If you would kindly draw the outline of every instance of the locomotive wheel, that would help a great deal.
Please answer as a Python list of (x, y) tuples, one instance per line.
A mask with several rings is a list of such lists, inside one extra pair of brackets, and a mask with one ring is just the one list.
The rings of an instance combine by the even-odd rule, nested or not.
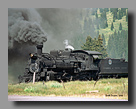
[(92, 79), (92, 77), (90, 77), (89, 80), (90, 82)]
[(97, 75), (92, 79), (95, 81), (99, 80), (98, 79), (98, 75)]

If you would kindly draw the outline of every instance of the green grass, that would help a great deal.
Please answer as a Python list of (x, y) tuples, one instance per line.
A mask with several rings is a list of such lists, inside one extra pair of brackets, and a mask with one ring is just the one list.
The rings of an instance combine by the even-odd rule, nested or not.
[[(95, 81), (73, 81), (64, 83), (65, 88), (64, 89), (63, 84), (55, 81), (50, 81), (43, 84), (43, 82), (36, 82), (35, 84), (29, 83), (14, 84), (8, 84), (8, 95), (22, 95), (39, 96), (72, 96), (89, 97), (105, 97), (106, 94), (115, 94), (119, 96), (119, 95), (123, 95), (122, 97), (118, 97), (118, 99), (128, 99), (128, 78), (122, 78), (120, 79), (102, 79), (97, 82), (94, 88), (94, 85)], [(86, 91), (92, 91), (94, 90), (98, 90), (100, 92), (96, 93), (89, 93)], [(125, 84), (125, 88), (124, 86)]]

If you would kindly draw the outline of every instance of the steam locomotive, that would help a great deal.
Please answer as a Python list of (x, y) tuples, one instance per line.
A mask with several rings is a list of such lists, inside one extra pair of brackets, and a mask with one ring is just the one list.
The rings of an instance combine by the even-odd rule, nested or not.
[(35, 81), (45, 81), (54, 80), (61, 81), (61, 80), (65, 81), (84, 80), (96, 80), (100, 78), (106, 77), (116, 77), (114, 78), (127, 77), (128, 75), (128, 62), (125, 61), (125, 59), (111, 59), (113, 58), (99, 59), (98, 56), (103, 54), (100, 54), (102, 53), (96, 51), (76, 50), (69, 50), (68, 48), (64, 50), (53, 50), (49, 52), (51, 53), (42, 53), (42, 51), (43, 45), (37, 45), (37, 53), (30, 53), (30, 58), (29, 56), (28, 64), (23, 75), (18, 77), (20, 83), (24, 81), (27, 82), (31, 82), (33, 79), (33, 74), (35, 71)]

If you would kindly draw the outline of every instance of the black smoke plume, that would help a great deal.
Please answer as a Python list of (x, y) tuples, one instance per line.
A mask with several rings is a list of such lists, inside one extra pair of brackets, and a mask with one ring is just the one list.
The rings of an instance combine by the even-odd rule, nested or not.
[(23, 43), (28, 43), (33, 45), (37, 45), (47, 41), (46, 34), (41, 27), (40, 24), (42, 20), (42, 19), (38, 13), (35, 9), (9, 9), (8, 12), (8, 37), (9, 41), (8, 46), (9, 48), (13, 48), (14, 46), (14, 42), (17, 42), (22, 44)]
[[(63, 43), (64, 39), (68, 39), (70, 44), (73, 45), (71, 42), (73, 41), (73, 37), (78, 36), (80, 35), (82, 31), (80, 27), (79, 17), (81, 13), (84, 10), (80, 9), (70, 9), (50, 8), (41, 8), (37, 9), (8, 9), (8, 58), (9, 80), (17, 80), (17, 76), (20, 74), (23, 74), (23, 72), (27, 63), (28, 55), (28, 54), (32, 52), (36, 52), (36, 45), (39, 44), (44, 43), (43, 52), (49, 52), (50, 50), (59, 49), (64, 49), (65, 47)], [(46, 43), (47, 37), (46, 32), (47, 34), (48, 32), (48, 40)]]
[(44, 31), (41, 26), (42, 20), (42, 19), (38, 12), (34, 9), (15, 9), (11, 8), (13, 9), (8, 9), (8, 79), (9, 81), (7, 82), (13, 82), (17, 81), (17, 76), (20, 74), (22, 74), (27, 63), (28, 54), (32, 52), (35, 52), (36, 47), (35, 46), (39, 44), (42, 44), (47, 41), (47, 35)]

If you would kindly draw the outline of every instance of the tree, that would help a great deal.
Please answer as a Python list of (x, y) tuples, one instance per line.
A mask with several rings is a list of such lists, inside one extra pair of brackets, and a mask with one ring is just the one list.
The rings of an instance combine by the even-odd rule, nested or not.
[(111, 25), (111, 30), (113, 31), (114, 28), (113, 21)]
[(89, 36), (87, 36), (86, 43), (82, 44), (84, 45), (80, 47), (85, 50), (96, 51), (101, 52), (103, 55), (102, 54), (101, 58), (104, 58), (108, 56), (107, 52), (103, 45), (103, 40), (100, 35), (99, 35), (97, 39), (95, 37), (94, 39)]
[(111, 13), (112, 11), (113, 17), (113, 21), (114, 23), (117, 18), (117, 16), (118, 8), (110, 8)]
[(128, 60), (128, 31), (123, 30), (116, 32), (116, 31), (110, 36), (109, 37), (107, 48), (107, 50), (109, 57), (114, 58), (126, 58), (124, 59)]
[(105, 38), (103, 32), (102, 34), (103, 44), (105, 48), (106, 43)]
[(106, 12), (104, 10), (101, 15), (101, 17), (103, 20), (107, 20)]
[(113, 16), (113, 22), (115, 22), (116, 18), (115, 13)]
[(128, 8), (121, 8), (121, 10), (123, 14), (124, 17), (126, 14), (126, 9)]
[(108, 24), (106, 19), (106, 25), (105, 23), (106, 27), (108, 27)]
[(108, 55), (106, 49), (107, 48), (104, 48), (103, 44), (103, 40), (101, 36), (99, 35), (98, 39), (96, 44), (95, 51), (101, 52), (102, 54), (103, 55), (99, 57), (101, 58), (106, 58)]
[(97, 11), (95, 14), (97, 20), (98, 16)]
[(127, 9), (126, 16), (126, 21), (128, 24), (128, 11)]
[(90, 37), (92, 36), (87, 36), (86, 43), (82, 44), (84, 45), (80, 47), (84, 50), (89, 50), (94, 51), (95, 50), (94, 46), (94, 42), (92, 38)]
[(119, 9), (118, 16), (118, 20), (122, 19), (123, 15), (122, 11), (120, 10)]
[(99, 8), (100, 12), (102, 13), (103, 12), (103, 8)]
[(105, 13), (106, 12), (109, 12), (109, 8), (104, 8)]
[(107, 19), (106, 12), (107, 11), (103, 11), (101, 14), (101, 17), (99, 19), (100, 23), (99, 23), (101, 28), (106, 29), (104, 28), (108, 27)]
[(122, 30), (122, 24), (120, 22), (119, 29), (120, 30)]

